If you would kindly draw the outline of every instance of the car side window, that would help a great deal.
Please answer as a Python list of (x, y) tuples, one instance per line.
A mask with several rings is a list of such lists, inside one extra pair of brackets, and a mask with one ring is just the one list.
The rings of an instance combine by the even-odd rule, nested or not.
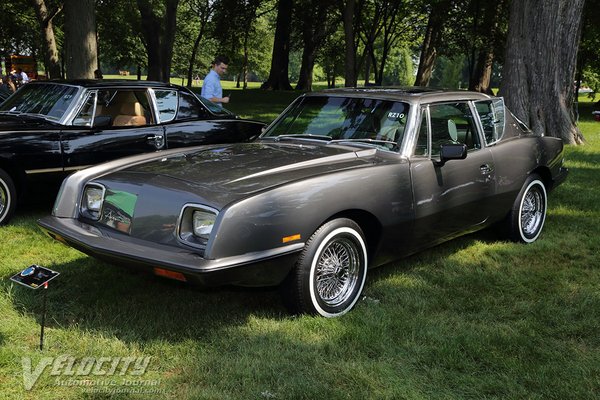
[(177, 91), (173, 90), (154, 90), (159, 116), (161, 122), (168, 122), (174, 119), (177, 113), (178, 103)]
[(435, 156), (440, 154), (441, 146), (445, 144), (465, 144), (468, 150), (479, 149), (481, 145), (474, 119), (470, 108), (467, 102), (436, 104), (430, 105), (429, 109), (431, 133), (431, 155)]
[(177, 113), (176, 120), (194, 119), (203, 119), (208, 117), (208, 112), (193, 95), (182, 91), (179, 93), (180, 97), (179, 102), (179, 107)]
[(504, 133), (505, 117), (505, 113), (504, 102), (502, 98), (498, 98), (496, 99), (480, 101), (475, 102), (475, 107), (479, 116), (483, 129), (486, 144), (489, 145), (494, 143), (501, 139)]
[(77, 126), (84, 126), (91, 127), (95, 112), (97, 93), (98, 92), (94, 91), (89, 93), (85, 101), (83, 106), (77, 115), (74, 119), (72, 125)]
[(136, 126), (142, 126), (155, 123), (153, 117), (148, 99), (146, 90), (116, 89), (104, 89), (98, 91), (95, 118), (102, 117), (109, 118), (113, 127)]

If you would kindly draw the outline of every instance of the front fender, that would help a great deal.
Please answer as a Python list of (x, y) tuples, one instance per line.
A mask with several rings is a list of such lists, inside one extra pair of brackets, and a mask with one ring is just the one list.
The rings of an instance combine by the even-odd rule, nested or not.
[(322, 224), (333, 216), (351, 210), (359, 210), (373, 215), (383, 227), (398, 225), (414, 218), (408, 161), (405, 160), (399, 163), (378, 165), (326, 174), (286, 184), (281, 186), (238, 201), (223, 208), (218, 216), (213, 233), (207, 245), (205, 258), (215, 259), (281, 247), (295, 243), (305, 243)]

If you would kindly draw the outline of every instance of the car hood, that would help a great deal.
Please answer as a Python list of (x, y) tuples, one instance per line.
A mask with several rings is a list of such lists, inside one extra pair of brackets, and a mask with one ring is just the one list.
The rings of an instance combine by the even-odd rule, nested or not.
[(365, 167), (375, 162), (376, 149), (363, 149), (338, 145), (255, 142), (251, 143), (211, 146), (197, 148), (128, 168), (100, 178), (104, 182), (111, 180), (136, 184), (160, 186), (174, 190), (195, 193), (218, 206), (228, 202), (232, 195), (242, 196), (254, 193), (293, 181), (345, 169)]

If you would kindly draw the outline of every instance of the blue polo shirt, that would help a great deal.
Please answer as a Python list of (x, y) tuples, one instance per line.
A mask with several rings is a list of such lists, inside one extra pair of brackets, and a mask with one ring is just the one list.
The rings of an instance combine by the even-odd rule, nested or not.
[[(201, 92), (201, 96), (209, 100), (214, 97), (219, 98), (223, 97), (222, 93), (222, 88), (219, 75), (212, 69), (211, 69), (204, 79), (202, 88)], [(215, 103), (219, 106), (222, 107), (222, 103)]]

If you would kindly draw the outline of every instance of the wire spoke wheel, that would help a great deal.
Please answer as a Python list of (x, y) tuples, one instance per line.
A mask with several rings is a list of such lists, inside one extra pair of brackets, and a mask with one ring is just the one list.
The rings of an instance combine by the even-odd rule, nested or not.
[(535, 234), (543, 220), (545, 206), (544, 204), (543, 195), (538, 188), (532, 188), (532, 190), (528, 191), (524, 199), (521, 214), (521, 224), (523, 232), (526, 236), (531, 236)]
[(510, 239), (517, 242), (530, 243), (534, 242), (539, 236), (543, 228), (545, 220), (547, 208), (547, 195), (545, 186), (539, 175), (533, 173), (525, 182), (514, 203), (507, 220), (508, 231)]
[(366, 279), (368, 259), (366, 242), (362, 230), (358, 224), (349, 218), (339, 218), (327, 222), (320, 226), (307, 241), (293, 269), (280, 288), (283, 301), (292, 312), (318, 315), (326, 317), (338, 317), (351, 310), (359, 299)]
[(352, 242), (345, 238), (338, 238), (329, 243), (322, 252), (317, 262), (315, 274), (316, 288), (320, 299), (327, 305), (333, 307), (337, 306), (347, 300), (349, 295), (353, 292), (359, 278), (360, 260), (358, 251)]

